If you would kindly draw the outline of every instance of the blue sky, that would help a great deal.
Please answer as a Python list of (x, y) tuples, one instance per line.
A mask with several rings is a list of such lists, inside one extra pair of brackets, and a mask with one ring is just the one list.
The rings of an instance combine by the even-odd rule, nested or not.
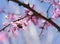
[[(45, 35), (44, 38), (42, 40), (40, 40), (41, 41), (41, 44), (43, 44), (46, 43), (48, 40), (49, 44), (60, 44), (60, 33), (53, 26), (50, 26), (49, 29), (47, 31), (45, 30)], [(16, 3), (10, 2), (9, 3), (6, 0), (0, 0), (0, 12), (3, 8), (7, 8), (5, 9), (6, 12), (16, 13), (16, 14), (23, 14), (24, 11), (23, 11), (23, 7), (20, 7)], [(39, 12), (42, 12), (42, 14), (46, 15), (47, 8), (48, 9), (49, 5), (48, 3), (41, 3), (38, 1), (36, 0), (35, 2), (34, 0), (31, 1), (31, 0), (30, 1), (29, 0), (22, 0), (22, 1), (24, 1), (25, 3), (28, 3), (28, 1), (29, 1), (30, 4), (35, 4), (35, 10)], [(23, 32), (22, 31), (17, 31), (19, 35), (18, 37), (12, 41), (13, 42), (13, 44), (19, 44), (20, 42), (21, 44), (27, 44), (25, 43), (26, 41), (25, 41), (25, 38), (24, 39)], [(4, 20), (5, 13), (0, 13), (0, 30), (4, 26), (2, 25), (5, 20)], [(54, 21), (59, 25), (60, 25), (60, 20), (59, 20), (60, 18), (57, 19), (57, 20)], [(15, 12), (15, 8), (18, 8), (20, 12)], [(53, 9), (51, 8), (49, 12), (49, 16), (51, 16), (51, 10)], [(9, 44), (9, 38), (7, 40), (6, 44)], [(38, 31), (38, 33), (40, 33), (40, 30), (36, 29)], [(12, 8), (14, 6), (15, 8)], [(22, 10), (23, 12), (21, 12)], [(21, 0), (20, 0), (21, 1)], [(22, 8), (22, 9), (21, 8)]]

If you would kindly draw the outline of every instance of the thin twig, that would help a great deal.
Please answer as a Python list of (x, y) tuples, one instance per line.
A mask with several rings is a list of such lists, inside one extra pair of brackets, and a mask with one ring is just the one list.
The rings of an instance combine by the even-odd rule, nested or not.
[(52, 5), (50, 4), (46, 12), (47, 14), (47, 19), (49, 16), (49, 11)]
[[(5, 27), (6, 29), (9, 25), (10, 27), (10, 22), (9, 24), (1, 29), (0, 30), (1, 31), (5, 30)], [(23, 19), (27, 17), (28, 16), (24, 16), (23, 18), (18, 19), (12, 22), (15, 22)]]

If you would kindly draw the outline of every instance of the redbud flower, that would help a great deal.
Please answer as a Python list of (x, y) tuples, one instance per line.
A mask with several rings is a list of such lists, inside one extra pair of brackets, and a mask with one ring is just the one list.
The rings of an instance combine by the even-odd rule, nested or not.
[(10, 32), (10, 28), (6, 29), (9, 31), (7, 32)]
[(9, 23), (6, 22), (4, 22), (3, 25), (5, 26)]
[(9, 23), (14, 27), (18, 28), (17, 27), (17, 24), (16, 24), (13, 22)]

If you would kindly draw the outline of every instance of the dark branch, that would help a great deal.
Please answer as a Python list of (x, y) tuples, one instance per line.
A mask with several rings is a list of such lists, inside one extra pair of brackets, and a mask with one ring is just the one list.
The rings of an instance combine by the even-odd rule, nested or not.
[(39, 16), (38, 17), (43, 19), (47, 21), (56, 28), (57, 28), (58, 31), (60, 31), (60, 26), (59, 26), (54, 22), (52, 20), (45, 17), (44, 16), (33, 9), (26, 4), (23, 3), (17, 0), (13, 0), (11, 1), (18, 3), (16, 4), (21, 5), (33, 12), (35, 16)]
[(4, 29), (10, 25), (9, 23), (7, 26), (3, 27), (0, 31), (0, 32), (4, 30), (6, 30)]

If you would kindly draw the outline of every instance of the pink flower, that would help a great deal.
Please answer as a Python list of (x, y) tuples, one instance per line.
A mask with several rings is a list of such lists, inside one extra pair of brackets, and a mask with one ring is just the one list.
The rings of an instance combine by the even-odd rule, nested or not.
[(34, 9), (34, 4), (33, 4), (29, 6), (32, 7), (30, 8)]
[(47, 20), (45, 24), (46, 30), (50, 25), (50, 24)]
[(60, 6), (60, 1), (58, 3)]
[(4, 22), (3, 25), (5, 26), (9, 23), (6, 22)]
[(28, 14), (31, 15), (34, 13), (30, 11), (29, 12)]
[(16, 27), (12, 27), (13, 31), (16, 31), (17, 28)]
[(13, 22), (9, 23), (14, 27), (18, 28), (17, 27), (17, 24), (16, 24)]
[(7, 32), (10, 32), (10, 28), (6, 29), (9, 31)]
[(58, 14), (59, 10), (55, 8), (54, 8), (52, 12), (53, 14), (52, 18), (54, 19), (58, 18), (59, 14), (59, 12)]
[(58, 14), (55, 14), (51, 17), (54, 19), (56, 19), (58, 16)]
[(38, 24), (38, 20), (34, 15), (31, 19), (31, 20), (36, 26)]
[(5, 16), (5, 19), (10, 20), (14, 20), (16, 17), (16, 15), (9, 13)]

